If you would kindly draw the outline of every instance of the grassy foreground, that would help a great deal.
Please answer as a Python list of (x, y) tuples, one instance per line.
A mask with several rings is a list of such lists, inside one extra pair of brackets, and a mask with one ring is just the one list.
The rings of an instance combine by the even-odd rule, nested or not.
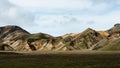
[(22, 53), (6, 52), (0, 52), (0, 68), (120, 68), (120, 52), (49, 52), (51, 53), (44, 52), (38, 53), (34, 52), (28, 53)]

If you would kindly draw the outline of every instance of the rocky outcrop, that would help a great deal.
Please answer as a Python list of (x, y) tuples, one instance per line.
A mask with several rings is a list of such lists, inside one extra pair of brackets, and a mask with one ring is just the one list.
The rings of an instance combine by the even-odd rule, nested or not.
[(3, 51), (14, 51), (14, 49), (8, 45), (6, 44), (0, 44), (0, 50)]
[(110, 34), (114, 34), (115, 33), (120, 34), (120, 24), (118, 23), (119, 24), (115, 24), (114, 27), (113, 27), (110, 29), (106, 31)]

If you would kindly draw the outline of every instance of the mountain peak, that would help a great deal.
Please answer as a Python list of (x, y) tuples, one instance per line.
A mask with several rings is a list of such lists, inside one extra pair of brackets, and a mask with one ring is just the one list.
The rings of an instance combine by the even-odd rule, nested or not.
[(118, 23), (113, 26), (119, 28), (120, 28), (120, 23)]
[(18, 31), (16, 30), (24, 32), (28, 34), (30, 33), (28, 32), (22, 28), (18, 26), (14, 25), (8, 25), (6, 26), (0, 27), (0, 31), (4, 32), (8, 31), (12, 32), (13, 31)]
[(110, 29), (106, 31), (111, 34), (114, 33), (119, 33), (120, 31), (120, 23), (118, 23), (114, 25), (115, 26)]
[(9, 25), (5, 26), (1, 27), (1, 28), (10, 29), (23, 29), (21, 27), (14, 25)]
[(90, 28), (88, 28), (82, 33), (86, 33), (84, 34), (91, 32), (92, 32), (96, 31)]
[(93, 31), (93, 29), (91, 28), (87, 28), (86, 31)]
[(10, 39), (14, 39), (25, 35), (29, 35), (30, 33), (18, 26), (12, 25), (8, 25), (6, 26), (0, 27), (0, 42), (5, 41), (9, 39), (10, 41)]

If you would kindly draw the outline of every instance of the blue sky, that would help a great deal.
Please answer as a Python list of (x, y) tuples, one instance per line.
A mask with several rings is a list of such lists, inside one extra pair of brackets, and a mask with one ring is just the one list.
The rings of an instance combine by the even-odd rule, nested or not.
[(32, 33), (38, 33), (40, 32), (50, 34), (56, 36), (63, 35), (69, 33), (78, 33), (83, 31), (88, 28), (92, 28), (96, 30), (106, 30), (112, 27), (115, 23), (119, 23), (120, 21), (120, 0), (0, 0), (0, 26), (11, 25), (17, 25), (23, 28)]

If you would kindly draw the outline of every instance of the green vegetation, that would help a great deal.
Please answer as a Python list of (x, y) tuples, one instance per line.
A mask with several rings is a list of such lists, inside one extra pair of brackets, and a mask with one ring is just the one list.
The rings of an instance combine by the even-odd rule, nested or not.
[(120, 42), (119, 42), (115, 44), (110, 44), (104, 47), (99, 49), (99, 50), (108, 51), (119, 51), (120, 49)]
[(87, 46), (85, 42), (82, 42), (80, 45), (81, 48), (83, 49), (87, 49)]
[(52, 37), (52, 36), (45, 34), (40, 33), (38, 34), (33, 34), (27, 37), (26, 39), (28, 42), (32, 42), (43, 39), (51, 39)]
[(13, 40), (18, 40), (19, 39), (24, 41), (30, 36), (28, 35), (22, 35), (18, 37)]
[(72, 41), (73, 37), (71, 36), (69, 36), (64, 39), (63, 40), (64, 43)]
[(81, 53), (83, 52), (79, 52), (77, 53), (72, 53), (66, 54), (68, 53), (54, 54), (55, 53), (49, 54), (42, 54), (34, 55), (26, 54), (28, 55), (17, 54), (13, 53), (15, 54), (9, 53), (11, 54), (7, 53), (6, 54), (2, 53), (0, 56), (0, 68), (25, 68), (23, 67), (28, 68), (119, 68), (120, 66), (120, 61), (119, 56), (120, 58), (120, 52), (116, 53), (118, 52), (114, 53), (110, 52), (107, 53), (103, 52), (98, 53), (100, 52), (92, 52), (94, 53), (89, 52), (85, 53), (86, 52)]
[(3, 44), (0, 43), (0, 50), (5, 50), (3, 48)]
[(37, 40), (39, 40), (39, 38), (34, 37), (31, 37), (27, 38), (28, 43), (29, 42), (33, 42)]

